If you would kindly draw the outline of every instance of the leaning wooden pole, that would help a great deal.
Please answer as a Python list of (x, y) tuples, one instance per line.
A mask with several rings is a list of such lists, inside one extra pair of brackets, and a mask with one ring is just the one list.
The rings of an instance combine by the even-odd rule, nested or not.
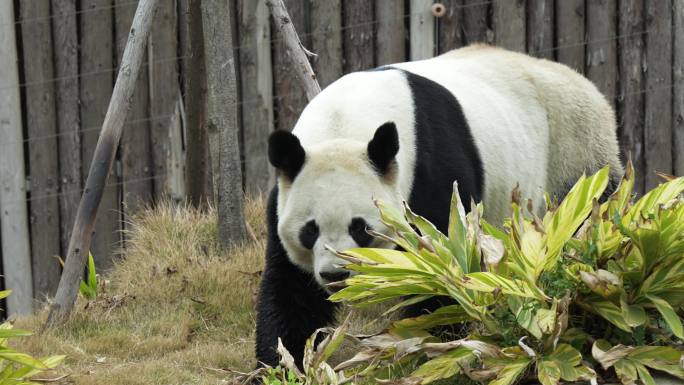
[(159, 0), (140, 0), (135, 15), (124, 52), (116, 82), (90, 168), (84, 191), (80, 201), (69, 244), (65, 265), (54, 301), (51, 306), (46, 326), (50, 327), (63, 321), (70, 313), (78, 296), (79, 287), (87, 257), (99, 205), (115, 158), (117, 145), (121, 136), (124, 123), (130, 106), (138, 75), (144, 56), (147, 39), (151, 29), (154, 16)]
[(282, 0), (268, 0), (267, 3), (276, 28), (285, 43), (288, 55), (291, 61), (291, 65), (295, 67), (295, 72), (301, 84), (304, 88), (308, 101), (312, 100), (321, 90), (320, 86), (307, 56), (310, 52), (303, 46), (299, 38), (285, 6)]

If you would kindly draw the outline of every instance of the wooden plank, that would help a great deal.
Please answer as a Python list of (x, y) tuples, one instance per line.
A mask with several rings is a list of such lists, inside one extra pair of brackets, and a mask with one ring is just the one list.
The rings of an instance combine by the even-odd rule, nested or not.
[(342, 6), (340, 0), (328, 0), (324, 1), (315, 1), (311, 2), (311, 23), (312, 51), (318, 55), (312, 59), (312, 64), (316, 75), (320, 85), (323, 88), (338, 78), (343, 74), (342, 63), (343, 65), (342, 48)]
[[(147, 69), (142, 67), (133, 94), (133, 101), (124, 128), (120, 144), (120, 156), (122, 176), (122, 187), (124, 226), (128, 216), (139, 210), (152, 197), (152, 169), (150, 149), (149, 91)], [(115, 11), (116, 60), (121, 71), (120, 65), (125, 47), (128, 40), (128, 35), (138, 3), (127, 0), (115, 0)], [(152, 121), (165, 118), (151, 117)], [(164, 2), (173, 5), (172, 1)]]
[(55, 86), (59, 155), (59, 181), (60, 187), (59, 204), (60, 212), (61, 256), (66, 254), (71, 230), (74, 222), (79, 200), (82, 176), (79, 106), (78, 48), (76, 5), (72, 0), (52, 0), (52, 11), (54, 19), (52, 25), (55, 74), (56, 79)]
[(488, 15), (490, 11), (491, 4), (489, 1), (475, 0), (464, 0), (463, 12), (464, 26), (464, 45), (478, 43), (492, 42), (491, 32), (488, 26)]
[(435, 53), (435, 22), (431, 12), (432, 0), (410, 0), (410, 56), (411, 60), (420, 60), (433, 57)]
[(537, 57), (553, 60), (555, 55), (554, 48), (554, 0), (528, 0), (528, 8), (527, 45), (528, 53)]
[(446, 13), (442, 17), (438, 19), (438, 52), (443, 53), (460, 47), (464, 45), (464, 24), (465, 22), (463, 8), (464, 0), (446, 0), (441, 2), (446, 8)]
[(25, 92), (26, 123), (28, 135), (28, 153), (31, 196), (29, 207), (34, 295), (37, 297), (52, 296), (57, 288), (60, 272), (60, 265), (54, 257), (60, 254), (59, 211), (58, 193), (59, 189), (59, 170), (54, 85), (54, 75), (50, 18), (50, 3), (46, 1), (22, 0), (20, 4), (20, 20), (30, 20), (21, 23), (23, 62), (23, 66), (26, 85)]
[[(242, 121), (245, 189), (247, 193), (254, 196), (267, 192), (275, 178), (274, 172), (270, 166), (267, 158), (268, 136), (274, 130), (273, 91), (273, 78), (271, 70), (271, 48), (270, 43), (271, 35), (268, 10), (265, 0), (240, 0), (238, 4), (240, 21), (239, 46), (241, 80), (242, 110)], [(332, 44), (326, 44), (322, 47), (312, 47), (327, 65), (335, 65), (331, 59), (332, 52), (324, 52), (325, 48), (331, 48)], [(319, 78), (325, 72), (317, 72)], [(341, 53), (339, 66), (341, 71)], [(331, 69), (327, 75), (333, 74)]]
[(673, 141), (674, 145), (673, 152), (674, 157), (673, 162), (674, 174), (679, 176), (684, 175), (684, 2), (680, 1), (674, 1), (673, 48), (674, 52), (673, 57), (673, 81), (674, 85), (673, 94)]
[(13, 294), (7, 298), (7, 314), (31, 314), (33, 305), (33, 294), (27, 206), (26, 200), (25, 172), (22, 130), (21, 103), (19, 89), (19, 75), (13, 0), (0, 0), (0, 90), (0, 165), (0, 227), (2, 243), (2, 257), (5, 288), (13, 290)]
[(495, 45), (508, 49), (520, 52), (526, 52), (526, 4), (525, 0), (494, 0), (493, 5), (493, 22), (495, 41)]
[(662, 181), (654, 172), (658, 171), (671, 174), (672, 170), (672, 55), (672, 2), (668, 0), (663, 0), (658, 2), (646, 1), (646, 30), (650, 32), (646, 36), (646, 65), (648, 70), (645, 75), (645, 123), (644, 127), (645, 145), (645, 182), (647, 190), (654, 187)]
[(583, 74), (585, 63), (585, 0), (564, 0), (560, 1), (556, 1), (556, 8), (555, 12), (556, 16), (557, 58), (558, 61), (569, 66), (579, 72)]
[[(88, 173), (112, 92), (113, 73), (110, 69), (114, 67), (113, 58), (113, 40), (112, 36), (113, 26), (111, 3), (109, 0), (83, 0), (80, 18), (80, 30), (90, 32), (81, 34), (80, 64), (81, 80), (80, 86), (82, 142), (82, 155), (83, 165), (82, 174), (85, 178)], [(120, 223), (119, 188), (117, 175), (112, 175), (102, 197), (95, 227), (91, 248), (98, 269), (103, 271), (109, 268), (115, 251), (120, 245)]]
[(406, 43), (405, 10), (402, 2), (398, 2), (394, 0), (376, 0), (375, 5), (375, 9), (377, 24), (377, 36), (383, 37), (376, 40), (376, 55), (377, 65), (383, 65), (405, 61), (407, 59), (406, 50)]
[[(306, 95), (298, 81), (296, 71), (287, 55), (286, 45), (281, 37), (274, 39), (273, 53), (273, 67), (276, 128), (290, 131), (294, 126), (301, 112), (307, 103)], [(286, 0), (285, 4), (293, 25), (300, 37), (302, 44), (306, 47), (311, 47), (311, 41), (307, 22), (309, 0)], [(275, 30), (274, 23), (271, 28)]]
[(618, 34), (624, 37), (620, 40), (619, 59), (619, 95), (618, 99), (619, 137), (621, 148), (621, 153), (625, 162), (631, 157), (635, 170), (635, 189), (640, 196), (644, 193), (645, 164), (644, 153), (644, 93), (640, 91), (644, 88), (644, 70), (643, 66), (644, 58), (644, 35), (639, 33), (644, 30), (644, 0), (620, 0)]
[(616, 15), (616, 0), (593, 0), (586, 3), (586, 37), (587, 41), (586, 50), (586, 75), (608, 99), (611, 105), (615, 106), (617, 64)]
[(168, 183), (171, 198), (178, 203), (186, 198), (185, 171), (185, 153), (183, 147), (182, 112), (183, 106), (181, 97), (179, 93), (171, 119), (169, 122), (170, 127), (166, 130), (169, 132), (169, 141), (170, 145), (169, 154), (169, 168), (171, 169), (170, 176)]
[(177, 99), (180, 92), (178, 62), (175, 58), (178, 56), (177, 25), (177, 13), (174, 1), (167, 0), (160, 2), (153, 26), (148, 47), (150, 86), (150, 114), (152, 118), (150, 135), (152, 150), (152, 158), (154, 181), (154, 192), (156, 197), (170, 196), (175, 199), (179, 199), (179, 195), (184, 188), (177, 181), (184, 180), (184, 176), (176, 173), (183, 171), (175, 167), (170, 150), (175, 145), (170, 143), (171, 138), (181, 138), (180, 134), (170, 132), (175, 126), (171, 123), (175, 113)]
[(372, 2), (365, 0), (346, 0), (343, 2), (344, 26), (344, 56), (345, 60), (344, 71), (346, 73), (368, 69), (374, 67), (374, 8)]

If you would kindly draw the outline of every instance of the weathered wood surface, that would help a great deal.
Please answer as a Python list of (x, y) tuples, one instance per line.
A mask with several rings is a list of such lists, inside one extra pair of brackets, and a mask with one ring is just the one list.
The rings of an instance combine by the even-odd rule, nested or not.
[(680, 1), (675, 1), (673, 11), (674, 12), (673, 19), (673, 79), (674, 86), (673, 91), (673, 161), (673, 170), (674, 174), (679, 176), (684, 175), (684, 2)]
[(13, 289), (13, 294), (7, 298), (7, 313), (12, 314), (30, 314), (33, 309), (32, 267), (29, 240), (28, 215), (26, 201), (24, 154), (22, 130), (21, 102), (19, 88), (19, 74), (14, 15), (14, 5), (12, 0), (0, 0), (0, 90), (0, 153), (0, 240), (2, 244), (2, 258), (5, 289)]
[(59, 164), (60, 248), (60, 256), (67, 251), (70, 233), (74, 222), (80, 196), (80, 190), (82, 183), (81, 144), (79, 129), (80, 125), (79, 110), (79, 82), (77, 21), (76, 6), (74, 0), (52, 0), (52, 11), (54, 23), (52, 22), (54, 65), (56, 107), (57, 119)]
[(464, 0), (446, 0), (440, 2), (446, 7), (446, 11), (445, 15), (437, 19), (438, 23), (438, 52), (443, 53), (460, 47), (464, 45), (464, 25), (465, 21), (463, 8)]
[(405, 61), (407, 59), (406, 50), (406, 42), (405, 11), (403, 5), (393, 0), (375, 0), (375, 12), (377, 23), (377, 35), (382, 38), (376, 39), (376, 55), (377, 65), (383, 65)]
[(140, 0), (130, 31), (129, 39), (124, 52), (121, 66), (123, 70), (119, 71), (117, 77), (95, 152), (78, 210), (76, 220), (70, 241), (65, 266), (54, 301), (51, 305), (47, 321), (47, 326), (53, 326), (65, 320), (73, 307), (79, 291), (79, 284), (85, 266), (99, 206), (103, 197), (108, 178), (113, 166), (117, 148), (121, 135), (145, 53), (145, 48), (159, 0)]
[[(80, 31), (90, 31), (80, 35), (80, 70), (81, 74), (80, 89), (80, 110), (82, 137), (82, 176), (86, 178), (93, 156), (112, 92), (114, 62), (113, 61), (113, 20), (110, 0), (83, 0), (80, 18)], [(120, 185), (116, 174), (109, 179), (109, 184), (104, 190), (100, 205), (100, 212), (95, 223), (93, 239), (89, 243), (98, 269), (104, 271), (112, 265), (112, 256), (120, 245)]]
[[(315, 95), (316, 89), (304, 90), (305, 83), (301, 83), (300, 76), (309, 76), (300, 72), (303, 68), (307, 72), (311, 65), (301, 57), (301, 62), (295, 62), (288, 54), (287, 40), (284, 34), (291, 34), (295, 31), (301, 38), (301, 44), (305, 47), (310, 47), (310, 36), (306, 21), (309, 13), (309, 0), (286, 0), (285, 5), (290, 19), (284, 20), (275, 15), (271, 16), (273, 43), (273, 67), (276, 128), (289, 131), (293, 128), (301, 112), (307, 104), (307, 93)], [(275, 5), (280, 4), (280, 0), (268, 0), (267, 4), (273, 3)], [(274, 8), (269, 6), (272, 14)]]
[(553, 60), (555, 56), (554, 43), (554, 0), (528, 0), (527, 41), (527, 49), (529, 54), (541, 58)]
[(343, 3), (343, 10), (344, 18), (343, 22), (344, 32), (344, 72), (346, 73), (368, 69), (375, 67), (374, 54), (375, 50), (374, 23), (374, 8), (372, 2), (365, 0), (345, 0)]
[[(142, 67), (133, 95), (133, 99), (123, 131), (120, 146), (121, 177), (123, 182), (121, 186), (124, 220), (126, 224), (126, 217), (136, 212), (148, 202), (152, 195), (152, 169), (150, 149), (150, 123), (158, 119), (152, 112), (152, 119), (147, 119), (150, 115), (149, 102), (150, 102), (149, 83), (147, 68)], [(118, 72), (122, 70), (120, 65), (137, 4), (128, 0), (115, 0), (115, 19), (116, 60)], [(172, 4), (171, 0), (164, 3)]]
[(435, 53), (435, 22), (431, 12), (432, 0), (410, 0), (410, 56), (411, 60), (420, 60), (433, 57)]
[(658, 2), (646, 1), (646, 46), (646, 62), (647, 70), (645, 74), (645, 121), (644, 126), (645, 148), (645, 181), (646, 189), (653, 188), (662, 181), (655, 173), (655, 171), (671, 174), (672, 170), (672, 41), (672, 2), (668, 0), (662, 0)]
[(491, 3), (487, 1), (477, 0), (464, 0), (463, 10), (464, 30), (464, 45), (467, 45), (475, 43), (483, 43), (492, 42), (491, 31), (488, 26), (488, 15), (491, 8)]
[(617, 44), (616, 33), (617, 29), (616, 20), (616, 0), (594, 0), (586, 2), (586, 37), (587, 41), (586, 50), (586, 75), (608, 99), (611, 105), (615, 106), (617, 71)]
[(229, 4), (222, 0), (204, 0), (202, 4), (202, 15), (204, 36), (208, 91), (207, 122), (210, 138), (213, 130), (218, 133), (219, 149), (219, 177), (214, 176), (215, 184), (218, 180), (218, 236), (220, 244), (226, 248), (244, 240), (246, 233), (243, 206), (242, 178), (238, 132), (237, 88), (235, 70), (235, 60), (233, 48), (233, 36), (231, 14)]
[(312, 57), (312, 65), (320, 86), (324, 88), (329, 84), (336, 80), (343, 74), (342, 29), (342, 4), (341, 0), (328, 0), (324, 1), (312, 1), (310, 13), (311, 27), (311, 50), (318, 56)]
[(170, 197), (177, 200), (182, 198), (184, 178), (180, 169), (173, 164), (171, 137), (181, 137), (179, 132), (173, 133), (169, 131), (175, 127), (172, 123), (180, 90), (178, 81), (179, 77), (178, 64), (176, 58), (178, 54), (177, 27), (177, 15), (173, 0), (165, 0), (160, 2), (149, 41), (150, 106), (151, 126), (150, 136), (152, 149), (152, 162), (154, 170), (154, 190), (156, 198), (165, 197)]
[(210, 183), (208, 137), (205, 124), (206, 118), (206, 70), (204, 56), (204, 40), (202, 26), (201, 0), (181, 0), (181, 24), (186, 31), (185, 37), (182, 41), (181, 48), (183, 58), (181, 61), (185, 92), (186, 122), (186, 167), (188, 171), (186, 175), (187, 199), (195, 207), (203, 207), (213, 199), (212, 189)]
[(526, 52), (526, 4), (525, 0), (494, 0), (492, 5), (493, 9), (493, 22), (495, 41), (496, 45), (511, 50), (522, 52)]
[(644, 193), (645, 164), (644, 159), (644, 93), (640, 91), (644, 88), (644, 35), (640, 33), (644, 28), (644, 0), (622, 0), (620, 4), (619, 15), (618, 35), (624, 37), (620, 40), (619, 61), (619, 79), (618, 112), (619, 136), (623, 161), (631, 159), (635, 169), (635, 189), (640, 195)]
[(22, 0), (20, 4), (20, 13), (25, 90), (26, 125), (30, 144), (28, 148), (28, 159), (30, 183), (30, 197), (29, 208), (34, 296), (41, 298), (53, 295), (58, 285), (60, 266), (55, 256), (60, 255), (60, 231), (58, 195), (59, 189), (59, 170), (54, 85), (54, 75), (52, 41), (50, 21), (50, 4), (46, 1)]
[[(246, 193), (254, 196), (267, 192), (274, 180), (275, 175), (269, 164), (267, 156), (267, 142), (269, 134), (274, 130), (273, 89), (273, 78), (271, 68), (271, 34), (268, 8), (265, 0), (238, 0), (240, 25), (239, 47), (241, 79), (242, 123), (244, 158), (244, 178)], [(334, 44), (330, 42), (321, 47), (312, 47), (323, 61), (326, 66), (335, 66), (331, 57), (334, 53), (326, 50), (331, 49)], [(331, 67), (327, 75), (331, 77), (335, 70)], [(338, 58), (341, 72), (341, 53)]]
[(563, 0), (555, 2), (556, 8), (555, 12), (556, 16), (556, 53), (558, 62), (565, 64), (583, 74), (585, 65), (585, 0)]

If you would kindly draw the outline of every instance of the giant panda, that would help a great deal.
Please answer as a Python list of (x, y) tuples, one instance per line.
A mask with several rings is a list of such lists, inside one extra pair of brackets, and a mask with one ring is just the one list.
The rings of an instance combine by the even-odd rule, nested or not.
[(485, 219), (500, 224), (509, 211), (511, 190), (516, 187), (538, 207), (542, 207), (544, 190), (561, 198), (581, 175), (609, 164), (612, 184), (618, 182), (622, 174), (616, 132), (615, 114), (607, 101), (591, 82), (566, 66), (493, 47), (480, 45), (455, 50), (431, 59), (389, 65), (372, 70), (348, 74), (328, 86), (305, 107), (292, 132), (275, 131), (269, 139), (268, 157), (278, 174), (276, 187), (271, 192), (267, 208), (268, 232), (267, 254), (257, 303), (256, 356), (259, 362), (270, 365), (278, 364), (277, 337), (300, 364), (306, 339), (317, 329), (331, 323), (336, 305), (326, 300), (331, 291), (326, 284), (346, 279), (350, 272), (340, 267), (345, 263), (325, 248), (326, 244), (337, 250), (359, 247), (389, 247), (366, 233), (367, 228), (387, 233), (371, 198), (380, 199), (399, 207), (405, 199), (413, 210), (446, 232), (453, 182), (457, 180), (462, 200), (483, 201)]

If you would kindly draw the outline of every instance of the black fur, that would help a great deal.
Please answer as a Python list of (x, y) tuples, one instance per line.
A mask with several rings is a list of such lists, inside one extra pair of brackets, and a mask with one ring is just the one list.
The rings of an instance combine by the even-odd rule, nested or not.
[(350, 235), (359, 247), (368, 247), (372, 242), (374, 238), (367, 231), (369, 227), (366, 222), (363, 218), (356, 217), (352, 219), (348, 229)]
[[(453, 180), (458, 180), (461, 199), (468, 203), (470, 199), (481, 200), (484, 181), (484, 175), (480, 158), (461, 107), (453, 95), (440, 85), (423, 77), (403, 71), (412, 90), (415, 107), (416, 162), (413, 189), (409, 201), (412, 209), (432, 222), (443, 232), (447, 231), (450, 200)], [(270, 196), (268, 210), (269, 235), (265, 268), (262, 278), (258, 302), (257, 327), (257, 359), (267, 365), (277, 365), (278, 356), (275, 350), (278, 335), (282, 338), (284, 344), (300, 366), (305, 341), (317, 328), (325, 326), (333, 320), (335, 305), (327, 300), (327, 295), (310, 274), (301, 270), (290, 262), (277, 234), (277, 220), (276, 208), (277, 188), (274, 188)], [(393, 123), (389, 122), (379, 128), (368, 147), (369, 159), (383, 176), (387, 172), (399, 147), (396, 128)], [(435, 309), (442, 299), (435, 299), (416, 305), (408, 314), (418, 314), (424, 309)], [(303, 149), (301, 159), (291, 179), (295, 177), (304, 160)], [(282, 135), (277, 144), (294, 142)], [(277, 159), (287, 158), (287, 153), (278, 153)]]
[(310, 220), (300, 229), (299, 236), (300, 243), (306, 248), (311, 250), (314, 246), (316, 241), (319, 236), (319, 228), (314, 220)]
[(318, 328), (326, 326), (333, 320), (335, 305), (327, 300), (328, 295), (314, 279), (312, 275), (300, 269), (290, 262), (277, 233), (277, 187), (274, 187), (269, 197), (267, 210), (268, 230), (268, 239), (265, 266), (261, 281), (257, 307), (256, 340), (256, 357), (259, 362), (274, 366), (278, 364), (279, 357), (276, 351), (278, 336), (282, 339), (284, 345), (293, 356), (297, 364), (301, 365), (303, 354), (303, 348), (307, 338)]
[(272, 133), (269, 138), (268, 147), (268, 154), (270, 163), (277, 169), (283, 173), (290, 181), (293, 181), (303, 166), (306, 156), (305, 152), (298, 138), (290, 132), (278, 130)]
[(395, 123), (391, 122), (387, 122), (377, 129), (372, 140), (368, 143), (367, 150), (368, 157), (370, 162), (380, 175), (384, 176), (388, 174), (390, 167), (399, 149), (399, 141), (398, 134)]

